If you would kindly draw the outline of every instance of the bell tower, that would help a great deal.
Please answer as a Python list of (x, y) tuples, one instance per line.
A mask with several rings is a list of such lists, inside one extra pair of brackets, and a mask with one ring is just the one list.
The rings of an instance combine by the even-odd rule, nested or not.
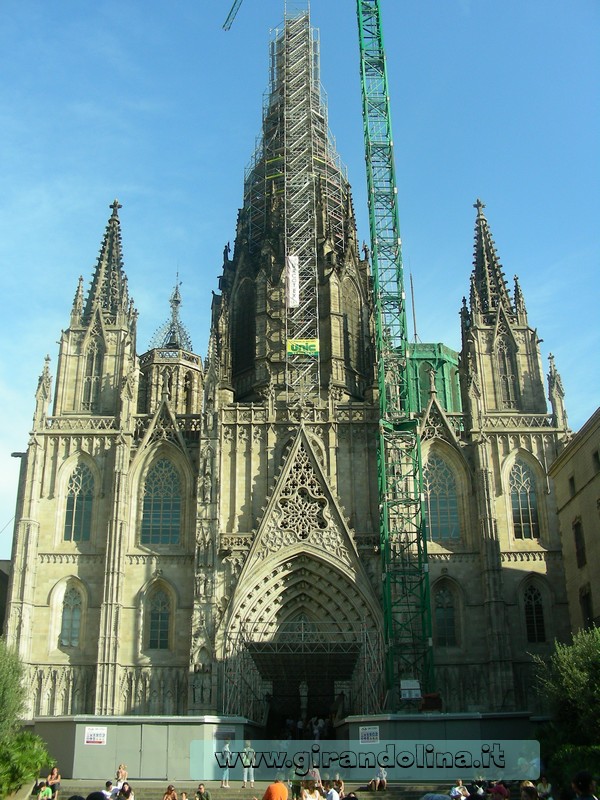
[(72, 308), (69, 328), (61, 334), (53, 416), (69, 415), (120, 416), (122, 411), (120, 394), (124, 381), (134, 375), (136, 323), (137, 316), (129, 297), (126, 277), (123, 270), (121, 233), (118, 212), (120, 205), (116, 199), (111, 205), (112, 213), (107, 225), (88, 295), (84, 298), (83, 279), (80, 278)]
[(474, 206), (477, 210), (475, 229), (474, 266), (471, 277), (469, 306), (464, 299), (461, 315), (462, 329), (462, 352), (463, 370), (468, 377), (470, 389), (463, 398), (463, 407), (475, 422), (479, 413), (512, 413), (543, 414), (547, 412), (544, 388), (544, 379), (537, 331), (529, 326), (524, 299), (519, 283), (515, 276), (514, 293), (511, 297), (484, 211), (485, 205), (478, 199)]

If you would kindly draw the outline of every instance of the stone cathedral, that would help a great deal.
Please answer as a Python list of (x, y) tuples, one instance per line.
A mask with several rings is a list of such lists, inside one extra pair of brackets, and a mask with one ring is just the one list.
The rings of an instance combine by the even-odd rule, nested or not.
[[(219, 287), (214, 287), (208, 354), (197, 354), (182, 322), (180, 288), (173, 291), (170, 317), (145, 352), (136, 352), (136, 312), (130, 296), (122, 254), (121, 205), (114, 201), (89, 289), (80, 278), (54, 368), (48, 358), (38, 383), (31, 437), (22, 459), (6, 634), (27, 667), (29, 715), (242, 715), (273, 729), (289, 716), (375, 714), (391, 707), (383, 676), (383, 620), (379, 545), (377, 441), (379, 408), (375, 376), (374, 298), (369, 249), (358, 244), (350, 186), (331, 137), (319, 81), (318, 42), (306, 13), (287, 20), (271, 44), (270, 86), (264, 108), (261, 139), (247, 172), (233, 247), (225, 247)], [(419, 403), (436, 687), (446, 711), (536, 711), (530, 654), (549, 654), (555, 638), (568, 638), (569, 622), (554, 493), (547, 469), (570, 437), (560, 377), (551, 358), (546, 383), (536, 329), (530, 324), (521, 285), (507, 286), (482, 202), (476, 201), (473, 270), (465, 264), (460, 353), (440, 344), (411, 344), (408, 368)], [(310, 357), (295, 361), (293, 344), (310, 342)], [(294, 288), (289, 273), (298, 266)]]

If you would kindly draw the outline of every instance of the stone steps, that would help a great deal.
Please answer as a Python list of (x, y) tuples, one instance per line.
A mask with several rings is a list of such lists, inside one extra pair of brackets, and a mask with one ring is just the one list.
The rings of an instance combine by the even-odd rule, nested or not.
[[(447, 794), (449, 787), (447, 783), (441, 784), (432, 782), (428, 784), (389, 784), (385, 791), (371, 792), (364, 789), (364, 784), (346, 783), (346, 793), (354, 791), (361, 800), (419, 800), (427, 792)], [(179, 796), (183, 790), (188, 793), (189, 800), (193, 800), (198, 783), (191, 780), (153, 781), (131, 779), (130, 783), (135, 795), (135, 800), (161, 800), (169, 783), (173, 784)], [(218, 781), (205, 781), (205, 785), (211, 794), (211, 800), (251, 800), (254, 796), (260, 800), (269, 784), (258, 780), (252, 790), (249, 786), (243, 789), (240, 782), (232, 782), (230, 789), (221, 789)], [(75, 779), (62, 781), (59, 800), (68, 800), (73, 794), (85, 798), (93, 792), (104, 789), (104, 781)]]

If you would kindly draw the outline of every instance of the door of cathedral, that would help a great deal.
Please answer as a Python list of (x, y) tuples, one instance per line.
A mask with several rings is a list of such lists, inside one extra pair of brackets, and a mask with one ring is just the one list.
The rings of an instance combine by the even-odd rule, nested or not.
[[(335, 718), (351, 711), (373, 713), (379, 709), (381, 659), (377, 636), (363, 625), (341, 627), (330, 622), (314, 622), (303, 616), (280, 625), (275, 636), (269, 637), (254, 629), (239, 644), (237, 656), (229, 660), (226, 670), (226, 710), (230, 713), (243, 713), (256, 719), (260, 717), (269, 735), (282, 736), (288, 719), (309, 721), (313, 716), (324, 719)], [(252, 696), (262, 699), (262, 703), (252, 706)], [(235, 691), (242, 685), (246, 691)]]

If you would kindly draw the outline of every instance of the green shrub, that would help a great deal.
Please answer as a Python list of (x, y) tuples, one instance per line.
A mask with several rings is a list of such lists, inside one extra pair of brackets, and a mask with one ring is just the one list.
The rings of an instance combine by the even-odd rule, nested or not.
[(4, 639), (0, 637), (0, 708), (2, 712), (0, 716), (0, 743), (18, 729), (25, 699), (25, 688), (22, 680), (23, 669), (17, 653), (8, 647)]
[(573, 776), (579, 771), (584, 769), (589, 771), (596, 776), (600, 776), (600, 745), (573, 745), (567, 744), (558, 748), (552, 755), (551, 772), (553, 779), (553, 783), (565, 787), (570, 787)]
[(37, 778), (41, 769), (54, 763), (49, 754), (45, 743), (40, 737), (28, 732), (21, 731), (17, 733), (6, 736), (0, 744), (0, 798), (4, 798), (24, 784)]

